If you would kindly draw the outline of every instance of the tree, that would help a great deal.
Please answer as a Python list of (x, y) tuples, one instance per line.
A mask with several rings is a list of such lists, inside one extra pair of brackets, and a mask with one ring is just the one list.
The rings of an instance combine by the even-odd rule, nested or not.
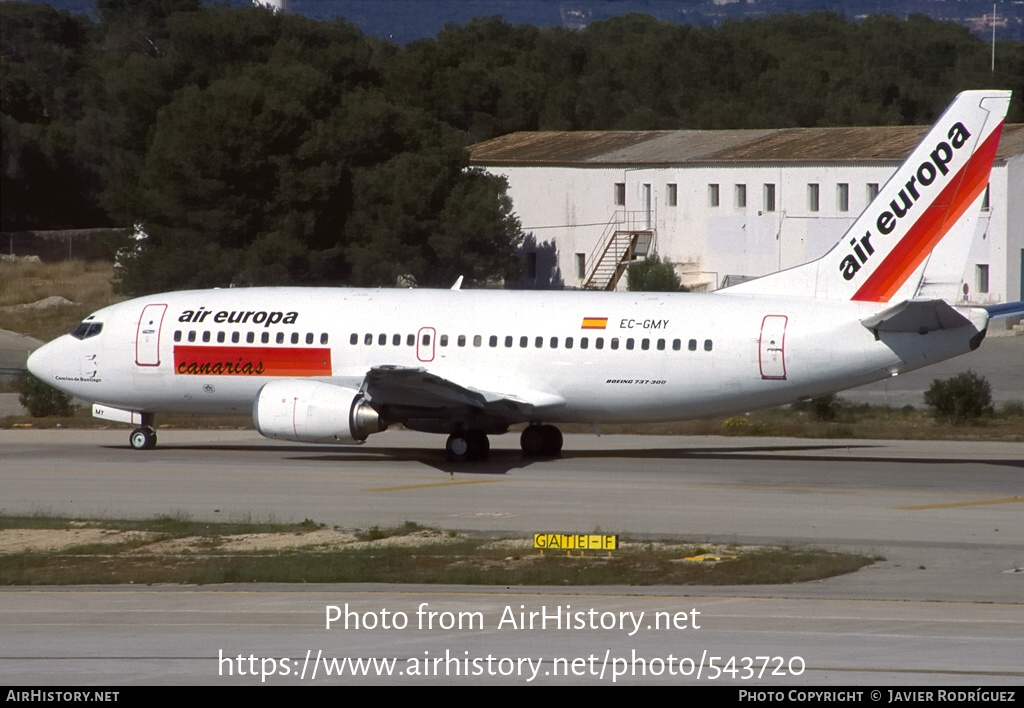
[(627, 289), (631, 291), (666, 292), (684, 292), (688, 289), (682, 285), (673, 265), (669, 261), (664, 261), (656, 254), (650, 254), (642, 260), (633, 261), (627, 268)]
[(934, 409), (934, 416), (955, 425), (959, 425), (969, 420), (991, 414), (993, 410), (990, 385), (985, 378), (972, 371), (966, 371), (945, 380), (935, 379), (924, 395), (925, 404)]
[(52, 387), (25, 371), (21, 373), (18, 379), (19, 401), (22, 406), (27, 409), (32, 417), (65, 416), (73, 415), (74, 407), (70, 396)]

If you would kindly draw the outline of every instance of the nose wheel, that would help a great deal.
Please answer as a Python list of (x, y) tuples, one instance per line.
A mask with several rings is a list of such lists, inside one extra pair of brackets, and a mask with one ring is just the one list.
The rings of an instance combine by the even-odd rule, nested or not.
[(129, 442), (132, 448), (139, 450), (144, 450), (155, 449), (157, 442), (157, 437), (156, 432), (152, 427), (147, 426), (134, 429), (129, 436)]

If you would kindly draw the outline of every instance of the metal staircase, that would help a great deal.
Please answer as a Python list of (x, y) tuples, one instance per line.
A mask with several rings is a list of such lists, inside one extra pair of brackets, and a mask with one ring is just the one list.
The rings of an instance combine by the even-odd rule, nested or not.
[(589, 266), (583, 287), (587, 289), (602, 290), (614, 290), (630, 262), (638, 258), (643, 258), (655, 251), (655, 233), (651, 223), (651, 214), (647, 211), (633, 211), (617, 210), (609, 222), (595, 248), (588, 259)]

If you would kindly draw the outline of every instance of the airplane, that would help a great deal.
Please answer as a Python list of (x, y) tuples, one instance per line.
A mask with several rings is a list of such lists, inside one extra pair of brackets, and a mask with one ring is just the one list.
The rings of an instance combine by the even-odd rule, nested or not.
[(307, 443), (358, 444), (391, 426), (448, 435), (445, 451), (449, 460), (482, 460), (488, 456), (490, 435), (505, 433), (512, 424), (527, 423), (519, 441), (525, 456), (558, 456), (564, 443), (557, 423), (651, 422), (733, 414), (804, 400), (894, 376), (977, 349), (986, 334), (989, 312), (955, 303), (1012, 92), (991, 90), (961, 92), (839, 242), (818, 260), (710, 293), (463, 290), (460, 279), (451, 289), (258, 288), (195, 290), (145, 296), (103, 308), (31, 355), (27, 367), (38, 378), (67, 393), (93, 403), (93, 416), (135, 425), (128, 439), (132, 448), (151, 449), (156, 446), (155, 417), (158, 413), (251, 414), (257, 431), (268, 438)]

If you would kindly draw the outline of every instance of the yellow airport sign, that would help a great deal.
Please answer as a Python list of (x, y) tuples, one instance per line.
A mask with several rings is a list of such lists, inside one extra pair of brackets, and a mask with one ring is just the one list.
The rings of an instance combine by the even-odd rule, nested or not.
[(534, 548), (553, 550), (604, 550), (609, 551), (618, 549), (618, 535), (590, 534), (571, 534), (537, 533), (533, 535), (534, 541)]

